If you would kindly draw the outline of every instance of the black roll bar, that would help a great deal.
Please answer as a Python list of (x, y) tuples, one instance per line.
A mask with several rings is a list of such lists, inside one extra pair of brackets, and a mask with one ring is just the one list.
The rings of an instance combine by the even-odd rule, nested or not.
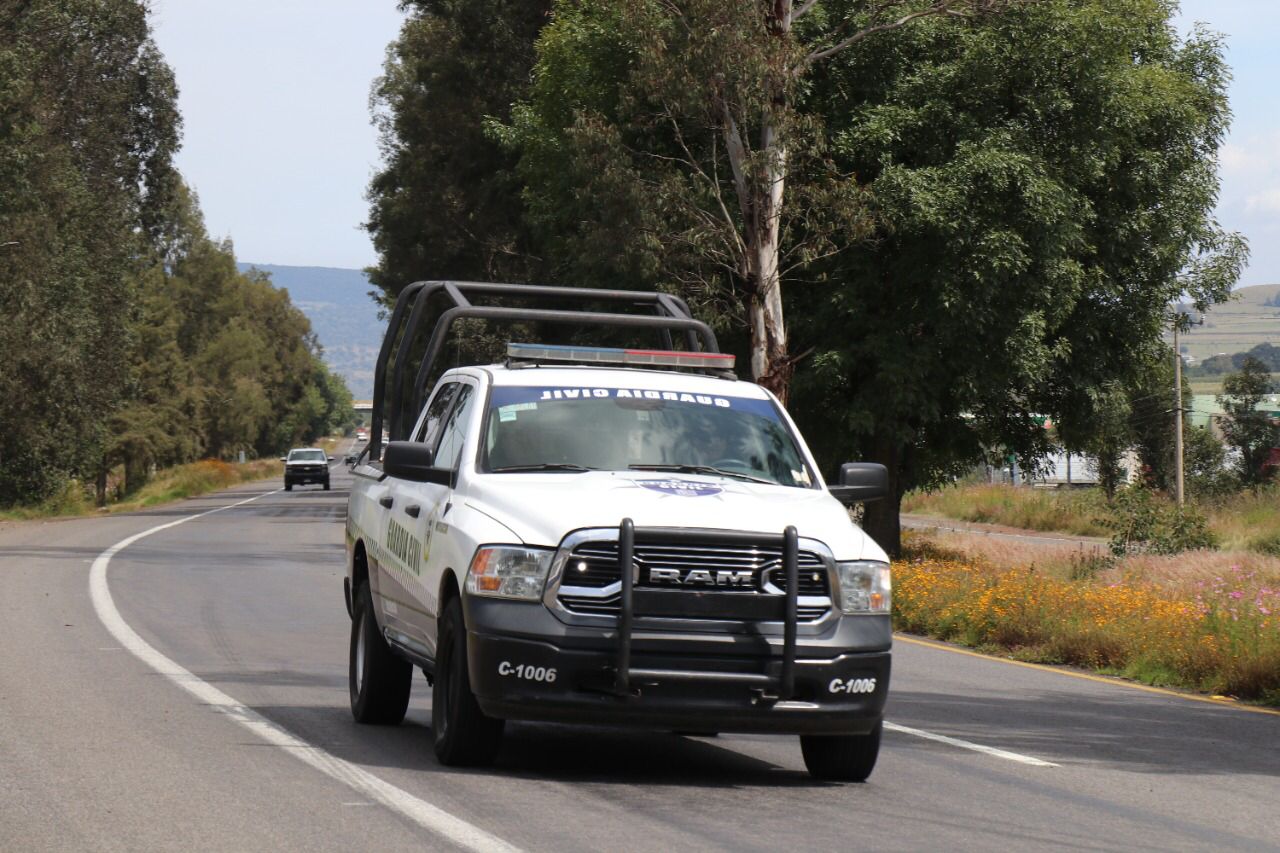
[(708, 352), (717, 352), (714, 334), (706, 324), (694, 319), (636, 315), (626, 315), (590, 312), (568, 312), (552, 310), (470, 306), (451, 308), (442, 314), (436, 326), (414, 382), (412, 412), (420, 412), (428, 390), (425, 386), (433, 365), (445, 345), (449, 328), (454, 321), (467, 318), (515, 321), (525, 320), (556, 324), (589, 324), (595, 326), (641, 328), (660, 330), (677, 330), (695, 332), (702, 335)]
[[(449, 281), (419, 281), (406, 286), (398, 296), (375, 366), (373, 411), (368, 455), (370, 460), (380, 460), (385, 407), (390, 440), (404, 440), (416, 420), (428, 389), (423, 387), (446, 341), (449, 329), (456, 320), (468, 318), (507, 321), (534, 321), (550, 323), (650, 329), (660, 332), (664, 344), (670, 348), (673, 332), (681, 333), (689, 351), (720, 352), (714, 332), (703, 322), (693, 319), (687, 303), (678, 296), (665, 293), (516, 284)], [(477, 297), (515, 297), (540, 301), (568, 299), (650, 309), (651, 315), (473, 305), (472, 298)], [(431, 297), (443, 292), (453, 304), (436, 319), (423, 360), (406, 395), (405, 379), (414, 342), (428, 312)], [(392, 364), (391, 382), (388, 390), (387, 371)]]

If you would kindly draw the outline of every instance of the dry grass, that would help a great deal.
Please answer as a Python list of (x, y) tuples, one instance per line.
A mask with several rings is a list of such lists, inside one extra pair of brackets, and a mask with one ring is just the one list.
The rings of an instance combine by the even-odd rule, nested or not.
[(926, 533), (913, 531), (908, 538), (910, 548), (926, 547), (925, 543), (953, 558), (972, 560), (1000, 567), (1032, 566), (1057, 577), (1068, 578), (1081, 575), (1082, 566), (1108, 567), (1111, 563), (1110, 550), (1104, 545), (1087, 545), (1069, 542), (1033, 542), (988, 534), (933, 531)]
[(1032, 556), (1019, 547), (992, 546), (976, 537), (910, 538), (904, 559), (895, 565), (894, 620), (899, 628), (976, 646), (1001, 649), (1022, 659), (1090, 667), (1145, 681), (1280, 705), (1280, 559), (1207, 552), (1171, 557), (1142, 556), (1096, 563), (1090, 571), (1080, 571), (1080, 556), (1040, 549)]
[(242, 464), (213, 460), (204, 460), (159, 472), (148, 484), (126, 500), (109, 506), (111, 512), (130, 511), (197, 496), (227, 488), (240, 483), (283, 476), (283, 464), (275, 460), (257, 460)]
[(1248, 491), (1214, 502), (1206, 507), (1209, 523), (1224, 548), (1238, 550), (1247, 550), (1280, 557), (1280, 486), (1274, 484), (1256, 492)]
[[(1052, 490), (1000, 485), (950, 486), (933, 492), (908, 494), (903, 501), (903, 512), (970, 522), (995, 524), (1024, 529), (1087, 536), (1110, 536), (1113, 532), (1104, 525), (1110, 511), (1099, 490)], [(1216, 540), (1225, 551), (1238, 552), (1248, 551), (1280, 557), (1280, 483), (1256, 491), (1247, 491), (1200, 504)]]
[(1101, 536), (1110, 534), (1102, 521), (1106, 511), (1104, 497), (1096, 490), (1054, 490), (986, 484), (973, 486), (951, 486), (930, 492), (914, 492), (903, 497), (902, 512), (980, 523), (989, 523), (1030, 530), (1062, 532), (1082, 536)]
[(159, 471), (145, 486), (125, 499), (101, 508), (95, 507), (90, 487), (75, 481), (69, 482), (63, 492), (36, 506), (11, 509), (0, 513), (0, 520), (25, 520), (89, 515), (104, 512), (127, 512), (217, 491), (240, 483), (283, 476), (283, 465), (276, 460), (258, 460), (241, 464), (210, 459)]

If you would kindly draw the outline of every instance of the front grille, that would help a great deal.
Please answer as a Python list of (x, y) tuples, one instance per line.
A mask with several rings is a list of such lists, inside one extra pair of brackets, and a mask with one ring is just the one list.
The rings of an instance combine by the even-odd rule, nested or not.
[[(633, 554), (637, 568), (635, 580), (636, 588), (702, 592), (737, 593), (747, 595), (784, 595), (787, 589), (780, 545), (732, 544), (709, 543), (703, 544), (655, 543), (636, 543)], [(576, 545), (566, 562), (560, 582), (559, 603), (572, 613), (615, 616), (620, 610), (620, 592), (609, 588), (620, 583), (616, 541), (591, 541)], [(798, 621), (809, 622), (820, 620), (830, 609), (830, 584), (827, 566), (818, 554), (802, 550), (798, 553), (799, 597), (811, 599), (798, 605)], [(708, 618), (734, 618), (730, 612), (721, 616)], [(826, 599), (819, 604), (813, 598)]]
[[(782, 547), (747, 545), (707, 545), (703, 546), (638, 544), (634, 547), (634, 558), (639, 567), (637, 585), (658, 588), (679, 588), (678, 584), (660, 582), (649, 577), (651, 569), (675, 569), (685, 577), (690, 570), (703, 569), (714, 575), (721, 571), (750, 571), (753, 579), (741, 591), (754, 592), (769, 591), (769, 585), (785, 594), (786, 580), (782, 565)], [(604, 588), (620, 580), (616, 542), (588, 542), (575, 548), (566, 564), (562, 584), (580, 587)], [(828, 571), (821, 558), (812, 552), (799, 551), (799, 565), (800, 596), (830, 596)], [(725, 587), (729, 592), (737, 588)]]
[(288, 467), (289, 473), (298, 474), (321, 474), (325, 472), (327, 466), (318, 464), (316, 465), (292, 465)]

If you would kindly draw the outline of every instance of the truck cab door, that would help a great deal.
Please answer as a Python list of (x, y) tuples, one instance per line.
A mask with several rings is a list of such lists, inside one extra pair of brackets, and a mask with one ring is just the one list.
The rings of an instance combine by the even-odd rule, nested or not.
[(445, 422), (435, 454), (434, 467), (449, 472), (448, 485), (437, 487), (442, 490), (440, 499), (436, 501), (424, 524), (424, 569), (431, 595), (425, 612), (426, 618), (424, 627), (433, 656), (435, 652), (439, 611), (439, 592), (444, 573), (450, 566), (460, 573), (466, 572), (471, 553), (459, 553), (457, 537), (451, 535), (449, 513), (455, 501), (459, 466), (462, 460), (462, 451), (472, 428), (479, 395), (477, 386), (467, 383), (460, 387), (452, 408)]
[[(434, 650), (427, 643), (425, 606), (437, 596), (423, 575), (427, 545), (424, 539), (431, 510), (448, 490), (438, 484), (411, 482), (388, 478), (385, 482), (387, 490), (383, 498), (382, 537), (383, 571), (380, 578), (384, 614), (388, 617), (385, 624), (394, 641), (420, 654), (427, 655)], [(438, 444), (445, 420), (452, 408), (462, 383), (450, 381), (438, 386), (411, 438), (434, 448)]]
[[(393, 507), (389, 524), (396, 535), (410, 543), (412, 563), (405, 591), (413, 598), (413, 606), (406, 616), (408, 633), (420, 652), (435, 657), (435, 625), (442, 568), (433, 556), (439, 537), (438, 527), (448, 527), (440, 521), (448, 511), (453, 484), (396, 481), (392, 488)], [(476, 388), (469, 379), (463, 377), (441, 386), (433, 397), (421, 422), (415, 431), (413, 440), (424, 442), (433, 448), (434, 467), (452, 472), (456, 470), (462, 439), (462, 426), (470, 415)]]

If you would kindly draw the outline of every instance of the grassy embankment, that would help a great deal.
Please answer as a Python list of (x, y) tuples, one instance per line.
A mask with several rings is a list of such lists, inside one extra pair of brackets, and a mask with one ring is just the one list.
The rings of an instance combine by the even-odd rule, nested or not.
[(101, 508), (95, 506), (89, 489), (82, 484), (71, 482), (62, 493), (38, 505), (0, 511), (0, 520), (12, 521), (90, 515), (105, 512), (127, 512), (214, 492), (240, 483), (282, 476), (283, 466), (276, 460), (260, 460), (239, 464), (209, 459), (159, 471), (149, 482), (135, 493)]
[[(96, 507), (88, 486), (75, 482), (69, 483), (63, 492), (38, 505), (0, 510), (0, 521), (12, 521), (81, 516), (111, 512), (128, 512), (214, 492), (242, 483), (283, 476), (283, 464), (275, 459), (259, 459), (242, 464), (213, 460), (204, 460), (161, 470), (144, 486), (135, 493), (111, 502), (105, 507)], [(346, 438), (342, 436), (330, 436), (318, 440), (315, 445), (335, 457)]]
[(979, 523), (996, 524), (1031, 530), (1062, 532), (1082, 536), (1106, 536), (1109, 532), (1101, 520), (1105, 504), (1098, 490), (1047, 490), (996, 485), (947, 487), (933, 492), (913, 492), (903, 497), (902, 512)]
[[(1109, 536), (1114, 532), (1106, 526), (1110, 511), (1101, 492), (1095, 489), (1067, 490), (1016, 488), (1004, 485), (952, 486), (930, 493), (918, 492), (904, 496), (902, 511), (906, 513), (1083, 536)], [(1248, 551), (1280, 557), (1280, 485), (1255, 492), (1246, 492), (1199, 504), (1221, 549), (1225, 551)]]
[(894, 565), (895, 627), (1027, 661), (1081, 666), (1155, 685), (1179, 687), (1280, 706), (1280, 559), (1258, 556), (1222, 567), (1214, 551), (1168, 557), (1134, 556), (1085, 573), (1078, 570), (1083, 563), (1068, 556), (1037, 560), (1031, 555), (984, 556), (949, 539), (947, 548), (928, 537), (909, 538), (904, 558)]
[[(1202, 550), (1167, 556), (1136, 554), (1114, 559), (1106, 548), (1073, 544), (1049, 545), (974, 534), (915, 535), (908, 539), (904, 559), (895, 566), (895, 614), (897, 627), (1025, 660), (1082, 666), (1156, 685), (1179, 687), (1280, 705), (1280, 548), (1280, 492), (1267, 491), (1233, 497), (1204, 508), (1223, 550)], [(980, 485), (909, 497), (903, 510), (957, 519), (1084, 535), (1106, 535), (1105, 503), (1097, 492), (1057, 492)]]

